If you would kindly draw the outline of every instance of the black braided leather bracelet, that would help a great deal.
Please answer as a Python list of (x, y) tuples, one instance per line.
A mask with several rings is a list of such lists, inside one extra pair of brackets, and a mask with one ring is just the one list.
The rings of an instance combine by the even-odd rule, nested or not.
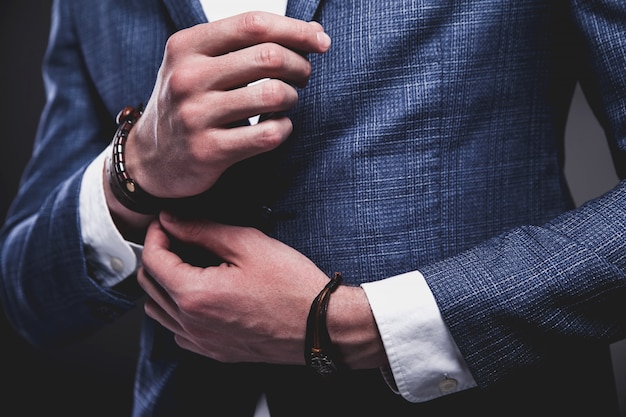
[(333, 277), (320, 292), (314, 300), (311, 306), (307, 321), (307, 326), (305, 342), (305, 363), (323, 377), (329, 377), (337, 373), (340, 367), (339, 356), (336, 347), (332, 342), (329, 335), (326, 323), (326, 316), (329, 299), (331, 294), (340, 284), (342, 280), (342, 273), (336, 272)]
[(130, 131), (136, 122), (141, 117), (142, 112), (132, 107), (127, 106), (118, 113), (116, 120), (118, 127), (112, 143), (112, 151), (108, 158), (106, 165), (106, 171), (109, 184), (113, 194), (123, 206), (135, 212), (145, 214), (156, 214), (163, 206), (164, 199), (159, 198), (147, 193), (129, 176), (127, 171), (124, 151), (126, 142)]

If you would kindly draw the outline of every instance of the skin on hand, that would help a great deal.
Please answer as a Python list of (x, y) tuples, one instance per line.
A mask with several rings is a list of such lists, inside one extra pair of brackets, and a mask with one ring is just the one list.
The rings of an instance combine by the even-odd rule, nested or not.
[[(195, 26), (173, 34), (168, 41), (154, 89), (141, 117), (130, 133), (125, 152), (126, 168), (130, 176), (147, 192), (158, 197), (177, 198), (197, 195), (209, 189), (227, 168), (242, 160), (274, 149), (286, 140), (292, 131), (291, 121), (286, 117), (270, 118), (253, 126), (232, 127), (233, 123), (261, 114), (285, 112), (294, 107), (298, 97), (296, 87), (305, 87), (311, 72), (311, 66), (305, 55), (309, 53), (324, 53), (330, 48), (330, 39), (319, 24), (262, 12), (250, 12), (214, 22)], [(110, 211), (120, 229), (145, 229), (149, 218), (131, 212), (120, 205), (105, 184), (105, 193)], [(251, 82), (266, 78), (270, 80), (250, 86)]]
[[(296, 88), (305, 86), (311, 73), (311, 65), (303, 54), (325, 52), (331, 43), (319, 24), (307, 22), (268, 13), (252, 12), (210, 23), (198, 25), (175, 33), (168, 41), (154, 91), (129, 139), (127, 147), (127, 165), (130, 175), (149, 193), (159, 197), (175, 198), (196, 195), (209, 189), (226, 169), (239, 161), (274, 149), (287, 139), (292, 130), (291, 121), (286, 117), (271, 118), (253, 126), (231, 127), (234, 123), (259, 114), (284, 112), (294, 107), (298, 98)], [(252, 82), (267, 78), (266, 82), (246, 86)]]
[[(288, 364), (304, 364), (304, 340), (307, 317), (312, 300), (330, 279), (302, 254), (253, 228), (231, 226), (205, 221), (181, 221), (163, 213), (148, 229), (138, 281), (148, 296), (145, 306), (146, 313), (174, 333), (177, 344), (186, 349), (225, 362), (258, 362)], [(383, 365), (387, 359), (370, 308), (363, 290), (357, 287), (342, 286), (332, 295), (328, 313), (328, 324), (331, 337), (338, 346), (347, 365), (353, 368), (373, 368)], [(203, 268), (187, 264), (169, 249), (171, 237), (203, 248), (225, 260), (221, 265)]]
[[(274, 149), (286, 140), (292, 131), (291, 121), (285, 117), (271, 118), (253, 126), (232, 127), (233, 123), (259, 114), (282, 113), (294, 107), (298, 97), (296, 88), (305, 86), (312, 71), (305, 54), (327, 52), (331, 41), (318, 23), (302, 21), (272, 14), (252, 12), (183, 30), (169, 38), (154, 90), (141, 118), (131, 132), (126, 147), (126, 166), (130, 176), (147, 192), (158, 197), (176, 198), (196, 195), (209, 189), (227, 168), (242, 160)], [(137, 279), (149, 296), (144, 309), (148, 314), (174, 333), (180, 347), (226, 362), (246, 361), (303, 365), (306, 321), (311, 302), (328, 280), (327, 276), (302, 254), (254, 229), (226, 226), (208, 222), (183, 223), (161, 215), (161, 222), (152, 222), (145, 240), (143, 264)], [(364, 293), (360, 288), (340, 287), (331, 298), (328, 314), (329, 331), (340, 349), (348, 366), (356, 368), (375, 367), (385, 363), (384, 349)], [(225, 260), (217, 267), (200, 268), (186, 264), (169, 249), (170, 236), (200, 246)], [(129, 229), (145, 227), (151, 218), (130, 212), (117, 203), (105, 181), (105, 192), (116, 223)], [(268, 78), (265, 82), (248, 86), (251, 82)]]

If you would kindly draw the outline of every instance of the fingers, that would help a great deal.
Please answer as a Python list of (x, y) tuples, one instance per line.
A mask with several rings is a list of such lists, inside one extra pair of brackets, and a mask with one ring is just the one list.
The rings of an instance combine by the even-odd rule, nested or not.
[(215, 146), (219, 146), (217, 152), (221, 152), (229, 157), (230, 161), (235, 162), (272, 150), (279, 146), (292, 131), (292, 124), (290, 119), (285, 117), (278, 119), (270, 119), (262, 122), (254, 126), (247, 126), (230, 129), (220, 129), (221, 137), (219, 141), (214, 141), (208, 151), (214, 150)]
[[(162, 262), (167, 262), (166, 267), (175, 268), (178, 264), (183, 263), (181, 259), (169, 251), (170, 241), (168, 237), (160, 225), (158, 221), (154, 221), (149, 225), (144, 242), (144, 249), (142, 255), (142, 263), (144, 267), (150, 267), (156, 260), (160, 260), (159, 264)], [(152, 275), (157, 272), (149, 269), (148, 274)]]
[[(330, 39), (319, 24), (299, 20), (270, 13), (258, 12), (249, 12), (203, 25), (199, 25), (173, 35), (167, 47), (177, 47), (179, 42), (183, 44), (190, 42), (194, 45), (196, 51), (211, 56), (216, 56), (257, 44), (271, 42), (279, 44), (291, 49), (307, 53), (323, 53), (330, 47)], [(212, 42), (207, 42), (208, 38)]]
[[(207, 354), (200, 347), (190, 340), (187, 333), (181, 324), (176, 319), (178, 313), (173, 302), (166, 303), (164, 308), (164, 299), (156, 300), (151, 297), (152, 291), (148, 291), (148, 297), (144, 305), (144, 310), (147, 316), (158, 322), (162, 326), (174, 334), (176, 343), (182, 348), (200, 354)], [(145, 271), (140, 272), (142, 283), (147, 284), (151, 281), (150, 277), (146, 276)], [(164, 293), (162, 290), (157, 292)], [(153, 287), (147, 286), (148, 289)]]
[(169, 239), (157, 221), (153, 221), (149, 226), (144, 243), (144, 249), (142, 255), (142, 267), (138, 276), (138, 282), (148, 295), (162, 306), (170, 305), (169, 313), (173, 315), (175, 308), (172, 298), (178, 293), (179, 288), (185, 288), (179, 283), (183, 282), (188, 283), (194, 275), (196, 268), (186, 263), (178, 256), (169, 250)]
[[(181, 313), (175, 303), (161, 287), (146, 273), (145, 269), (141, 268), (139, 272), (138, 279), (148, 296), (144, 304), (144, 310), (146, 315), (174, 334), (176, 343), (182, 348), (202, 355), (207, 355), (206, 347), (202, 348), (194, 342), (193, 337), (179, 320), (181, 320)], [(204, 330), (204, 338), (211, 337), (210, 331)]]
[[(288, 138), (292, 131), (291, 122), (285, 117), (272, 117), (252, 127), (226, 129), (236, 122), (261, 114), (283, 114), (296, 106), (298, 98), (297, 87), (304, 87), (311, 73), (311, 66), (303, 53), (323, 53), (330, 47), (330, 40), (320, 25), (269, 13), (252, 12), (182, 30), (172, 35), (167, 42), (165, 54), (152, 94), (141, 117), (130, 134), (125, 156), (129, 173), (149, 193), (159, 197), (178, 198), (200, 194), (212, 187), (227, 168), (244, 159), (275, 149)], [(259, 79), (266, 81), (248, 86)]]
[(179, 334), (175, 334), (175, 340), (178, 345), (179, 346), (184, 349), (190, 351), (199, 355), (205, 355), (203, 356), (213, 357), (207, 351), (199, 346), (183, 335)]
[(304, 87), (311, 73), (311, 64), (306, 58), (275, 43), (264, 43), (217, 57), (213, 57), (202, 55), (190, 55), (188, 49), (183, 50), (175, 59), (168, 58), (167, 75), (163, 78), (171, 91), (169, 99), (176, 101), (186, 96), (189, 91), (227, 91), (242, 87), (259, 80), (269, 78), (280, 79), (288, 85), (294, 85), (298, 87)]
[(214, 58), (209, 66), (205, 63), (199, 67), (207, 74), (199, 77), (205, 79), (209, 88), (219, 90), (234, 89), (264, 78), (277, 78), (302, 88), (310, 76), (311, 70), (310, 62), (303, 56), (293, 51), (275, 43), (263, 43)]
[(279, 112), (285, 112), (294, 107), (298, 99), (298, 95), (295, 89), (284, 82), (274, 79), (269, 79), (248, 87), (225, 91), (210, 91), (205, 94), (203, 100), (192, 105), (197, 106), (193, 113), (198, 114), (198, 118), (203, 117), (206, 126), (226, 126), (230, 124), (262, 113)]
[(163, 301), (158, 302), (150, 297), (150, 294), (145, 302), (144, 307), (145, 314), (150, 317), (167, 329), (176, 334), (182, 334), (183, 330), (179, 323), (174, 319), (174, 315), (168, 312), (169, 309), (164, 309), (159, 303)]
[(199, 246), (214, 254), (228, 263), (232, 264), (236, 264), (241, 254), (246, 253), (248, 245), (250, 244), (250, 239), (254, 239), (255, 234), (260, 232), (255, 229), (228, 225), (213, 222), (206, 220), (194, 220), (188, 221), (177, 218), (166, 212), (160, 213), (160, 221), (163, 228), (175, 238), (189, 244)]

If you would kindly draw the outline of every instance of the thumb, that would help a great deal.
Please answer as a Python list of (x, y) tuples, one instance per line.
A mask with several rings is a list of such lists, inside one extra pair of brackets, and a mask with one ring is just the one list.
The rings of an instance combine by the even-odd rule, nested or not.
[(182, 219), (166, 211), (162, 211), (159, 218), (162, 228), (175, 239), (183, 244), (199, 247), (205, 250), (227, 262), (231, 262), (234, 258), (237, 251), (235, 244), (236, 240), (234, 237), (237, 227), (221, 224), (204, 219)]

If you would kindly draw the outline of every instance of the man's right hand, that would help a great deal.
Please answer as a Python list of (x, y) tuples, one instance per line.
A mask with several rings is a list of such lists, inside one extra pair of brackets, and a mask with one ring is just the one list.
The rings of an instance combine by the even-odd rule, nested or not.
[[(126, 167), (130, 175), (145, 191), (158, 197), (175, 198), (196, 195), (209, 189), (227, 168), (244, 159), (272, 150), (285, 141), (292, 131), (291, 121), (286, 117), (271, 118), (253, 126), (228, 127), (233, 123), (260, 114), (287, 111), (296, 105), (298, 95), (295, 87), (303, 87), (307, 82), (312, 68), (304, 54), (326, 52), (330, 46), (330, 39), (317, 22), (306, 22), (269, 13), (251, 12), (210, 23), (198, 25), (175, 33), (168, 41), (164, 57), (152, 95), (145, 108), (143, 115), (131, 132), (126, 147)], [(265, 78), (270, 80), (247, 87), (247, 84)]]

